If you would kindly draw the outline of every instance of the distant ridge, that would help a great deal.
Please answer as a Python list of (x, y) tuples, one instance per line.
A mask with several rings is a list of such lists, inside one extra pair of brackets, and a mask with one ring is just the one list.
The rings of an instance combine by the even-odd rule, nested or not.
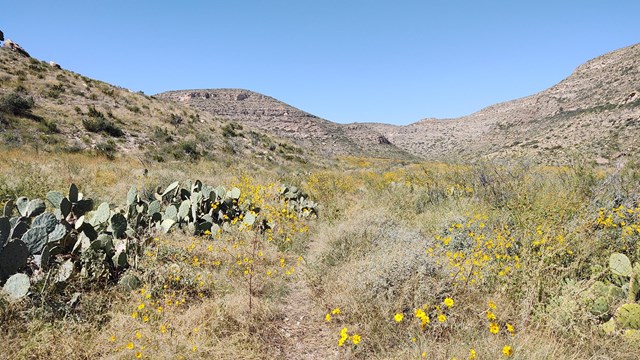
[(551, 88), (530, 96), (490, 106), (470, 115), (455, 119), (443, 120), (426, 119), (410, 125), (401, 127), (378, 125), (373, 127), (384, 134), (399, 147), (423, 157), (432, 158), (444, 158), (454, 155), (465, 159), (480, 156), (499, 159), (508, 159), (524, 157), (546, 163), (557, 164), (566, 163), (577, 156), (606, 163), (622, 158), (628, 158), (639, 153), (640, 125), (640, 43), (598, 57), (580, 66), (568, 77)]
[(598, 57), (580, 66), (567, 78), (551, 88), (534, 95), (493, 105), (467, 116), (448, 120), (425, 119), (406, 126), (397, 126), (377, 123), (337, 124), (310, 114), (267, 96), (246, 90), (222, 89), (172, 91), (156, 95), (160, 98), (170, 99), (210, 113), (215, 116), (247, 124), (295, 141), (302, 146), (313, 147), (323, 154), (343, 154), (409, 158), (413, 156), (430, 160), (485, 158), (503, 160), (518, 158), (528, 158), (541, 163), (564, 164), (577, 157), (592, 160), (602, 164), (638, 155), (640, 135), (640, 43)]
[[(22, 114), (0, 111), (1, 142), (10, 147), (27, 145), (43, 151), (83, 151), (139, 154), (160, 161), (211, 156), (231, 158), (238, 155), (249, 155), (267, 162), (286, 161), (302, 162), (339, 156), (379, 157), (405, 160), (466, 161), (478, 159), (505, 161), (516, 159), (555, 165), (587, 160), (604, 165), (621, 163), (640, 156), (640, 43), (599, 56), (581, 65), (563, 81), (537, 94), (493, 105), (467, 116), (447, 120), (425, 119), (406, 126), (371, 123), (338, 124), (311, 114), (268, 96), (244, 89), (202, 89), (170, 91), (152, 96), (137, 93), (68, 71), (53, 63), (43, 62), (7, 48), (0, 48), (0, 97), (14, 96), (29, 104), (30, 109)], [(245, 127), (239, 135), (224, 131), (234, 122)]]
[[(251, 91), (242, 89), (196, 89), (192, 90), (169, 91), (155, 95), (156, 98), (172, 100), (179, 103), (188, 105), (196, 109), (207, 112), (221, 119), (235, 121), (244, 126), (250, 126), (270, 132), (277, 136), (287, 138), (295, 142), (301, 147), (312, 148), (317, 152), (324, 155), (347, 155), (412, 158), (411, 154), (384, 140), (384, 136), (376, 131), (358, 124), (348, 125), (342, 125), (321, 118), (296, 108), (271, 97)], [(360, 131), (360, 136), (353, 136)]]

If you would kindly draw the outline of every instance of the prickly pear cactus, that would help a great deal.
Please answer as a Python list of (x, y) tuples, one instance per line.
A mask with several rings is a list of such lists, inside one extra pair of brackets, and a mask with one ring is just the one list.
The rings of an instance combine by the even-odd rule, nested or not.
[(638, 295), (640, 292), (640, 264), (635, 262), (629, 284), (629, 290), (627, 300), (630, 303), (635, 303)]
[(615, 316), (617, 321), (622, 328), (629, 329), (640, 329), (640, 304), (624, 304), (617, 310)]
[(118, 285), (126, 291), (132, 291), (137, 289), (141, 287), (141, 282), (137, 276), (132, 274), (127, 274), (122, 277), (118, 283)]
[(4, 247), (0, 251), (0, 281), (3, 281), (26, 266), (29, 255), (29, 251), (26, 245), (20, 240), (13, 240), (6, 243)]
[(0, 217), (0, 252), (4, 245), (9, 239), (9, 238), (11, 231), (11, 226), (8, 217)]
[(109, 204), (105, 202), (102, 202), (98, 207), (96, 211), (95, 211), (91, 220), (91, 224), (95, 226), (105, 223), (109, 220), (111, 214)]
[(127, 219), (122, 214), (118, 213), (112, 216), (110, 221), (111, 223), (111, 227), (113, 231), (113, 236), (117, 238), (122, 238), (126, 236), (125, 232), (127, 228)]
[(619, 287), (612, 284), (611, 284), (608, 289), (607, 294), (608, 297), (614, 301), (623, 299), (625, 298), (625, 294), (624, 290)]
[(26, 244), (29, 251), (32, 255), (37, 255), (41, 254), (42, 250), (48, 239), (47, 228), (44, 226), (39, 226), (29, 229), (20, 239)]
[(629, 259), (626, 255), (619, 253), (614, 253), (610, 255), (609, 263), (609, 267), (613, 274), (620, 276), (629, 277), (632, 272), (632, 268), (631, 263)]
[(30, 283), (29, 277), (25, 274), (15, 274), (8, 279), (3, 288), (3, 290), (8, 296), (11, 301), (15, 301), (19, 300), (28, 294)]
[(603, 296), (599, 296), (601, 297), (596, 298), (592, 305), (591, 304), (590, 310), (591, 314), (595, 316), (601, 316), (607, 314), (609, 311), (609, 302), (607, 298)]
[(55, 216), (51, 213), (42, 213), (34, 218), (33, 223), (32, 221), (31, 227), (45, 226), (47, 233), (52, 233), (58, 224), (58, 221)]
[(600, 325), (599, 324), (599, 328), (604, 334), (609, 335), (614, 335), (617, 329), (617, 325), (616, 322), (614, 318), (612, 318), (606, 322)]
[(5, 203), (2, 214), (0, 214), (1, 215), (4, 217), (10, 218), (12, 216), (14, 207), (14, 202), (13, 200), (9, 200)]

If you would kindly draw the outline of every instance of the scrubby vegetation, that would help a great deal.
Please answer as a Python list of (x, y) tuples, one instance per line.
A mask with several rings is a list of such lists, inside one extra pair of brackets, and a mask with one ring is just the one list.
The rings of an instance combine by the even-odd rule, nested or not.
[[(26, 247), (14, 269), (1, 262), (5, 293), (0, 303), (1, 337), (17, 358), (65, 357), (164, 358), (408, 358), (459, 359), (470, 358), (638, 358), (638, 241), (640, 234), (638, 167), (632, 163), (618, 169), (599, 169), (579, 164), (569, 167), (479, 164), (403, 163), (387, 160), (344, 158), (336, 161), (337, 170), (309, 166), (304, 170), (275, 167), (257, 172), (239, 163), (231, 172), (222, 164), (203, 159), (193, 164), (171, 161), (140, 171), (131, 161), (117, 158), (108, 163), (83, 155), (61, 155), (53, 159), (13, 150), (1, 159), (0, 192), (10, 230), (0, 229), (4, 245), (0, 257)], [(95, 200), (90, 202), (73, 187), (69, 192), (68, 183), (75, 183)]]

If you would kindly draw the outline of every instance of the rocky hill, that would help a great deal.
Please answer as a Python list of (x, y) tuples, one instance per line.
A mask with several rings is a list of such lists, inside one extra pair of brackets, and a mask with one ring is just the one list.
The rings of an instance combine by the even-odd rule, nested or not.
[(407, 126), (391, 126), (371, 123), (370, 127), (383, 134), (399, 147), (423, 157), (440, 159), (454, 156), (468, 159), (479, 156), (502, 159), (525, 157), (548, 163), (564, 163), (571, 160), (577, 154), (604, 164), (622, 157), (630, 157), (638, 154), (640, 134), (640, 43), (598, 57), (580, 66), (567, 78), (551, 88), (531, 96), (490, 106), (466, 117), (444, 120), (426, 119)]
[(609, 53), (581, 65), (567, 78), (551, 88), (534, 95), (494, 105), (467, 116), (454, 119), (425, 119), (406, 126), (397, 126), (373, 123), (337, 124), (307, 113), (270, 97), (246, 90), (224, 89), (174, 91), (158, 94), (158, 98), (169, 99), (209, 113), (218, 118), (237, 121), (292, 140), (302, 147), (310, 147), (325, 155), (343, 154), (408, 158), (412, 156), (431, 160), (472, 159), (480, 157), (495, 159), (527, 158), (539, 162), (554, 164), (567, 163), (578, 156), (605, 164), (621, 157), (629, 157), (638, 153), (638, 140), (640, 136), (640, 44)]
[(271, 133), (277, 136), (287, 138), (303, 148), (311, 148), (324, 156), (341, 155), (376, 156), (380, 157), (413, 158), (414, 156), (387, 141), (383, 135), (370, 128), (359, 124), (347, 125), (341, 125), (308, 113), (268, 96), (247, 90), (239, 89), (201, 89), (197, 90), (189, 90), (171, 91), (155, 95), (157, 98), (171, 100), (211, 114), (217, 118), (236, 122), (247, 127), (257, 128)]
[[(48, 151), (93, 151), (109, 155), (120, 152), (138, 154), (148, 159), (163, 160), (185, 157), (195, 158), (206, 156), (221, 158), (225, 156), (248, 155), (261, 159), (303, 162), (345, 155), (402, 159), (451, 160), (471, 160), (481, 158), (504, 160), (522, 158), (549, 164), (566, 164), (577, 157), (605, 164), (639, 155), (640, 123), (640, 43), (603, 55), (580, 66), (567, 78), (551, 88), (534, 95), (490, 106), (471, 115), (454, 119), (425, 119), (406, 126), (371, 123), (338, 124), (308, 113), (265, 95), (242, 89), (209, 89), (172, 91), (150, 96), (107, 84), (63, 69), (56, 64), (38, 61), (13, 42), (7, 41), (0, 51), (0, 143), (9, 146), (28, 145)], [(13, 109), (17, 102), (27, 107), (25, 111)]]
[(47, 152), (91, 152), (111, 157), (127, 154), (136, 156), (143, 161), (162, 161), (188, 159), (213, 158), (219, 161), (230, 161), (240, 156), (251, 159), (263, 159), (267, 163), (294, 162), (308, 162), (314, 155), (296, 147), (285, 139), (250, 128), (243, 129), (210, 114), (178, 103), (169, 102), (100, 81), (66, 70), (52, 62), (44, 62), (32, 57), (23, 49), (8, 39), (0, 49), (0, 144), (4, 147), (30, 147)]

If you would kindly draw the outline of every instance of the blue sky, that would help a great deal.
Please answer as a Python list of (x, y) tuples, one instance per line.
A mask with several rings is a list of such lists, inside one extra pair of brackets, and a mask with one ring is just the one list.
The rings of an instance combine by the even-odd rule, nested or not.
[(6, 37), (19, 43), (36, 58), (56, 61), (65, 68), (93, 78), (149, 94), (170, 90), (201, 88), (244, 88), (260, 92), (327, 119), (342, 123), (367, 121), (406, 124), (428, 117), (449, 118), (469, 114), (491, 104), (533, 94), (559, 82), (585, 61), (610, 51), (640, 42), (640, 1), (632, 0), (500, 0), (496, 1), (362, 0), (265, 0), (157, 1), (137, 0), (86, 1), (12, 0), (0, 5), (0, 28)]

